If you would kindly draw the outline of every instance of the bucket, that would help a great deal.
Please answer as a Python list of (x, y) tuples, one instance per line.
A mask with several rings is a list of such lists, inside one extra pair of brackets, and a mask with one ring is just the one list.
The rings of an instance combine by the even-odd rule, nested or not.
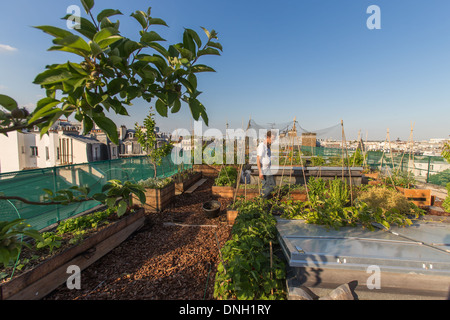
[(220, 201), (212, 200), (203, 204), (203, 210), (205, 214), (208, 218), (213, 218), (217, 217), (220, 211), (221, 205)]

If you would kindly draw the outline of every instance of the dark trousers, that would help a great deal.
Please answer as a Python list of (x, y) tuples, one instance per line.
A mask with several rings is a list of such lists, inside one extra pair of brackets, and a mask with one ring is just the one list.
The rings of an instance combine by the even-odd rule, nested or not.
[(275, 181), (273, 175), (264, 175), (263, 178), (261, 192), (261, 196), (264, 198), (268, 198), (270, 194), (273, 190), (276, 184), (275, 185)]

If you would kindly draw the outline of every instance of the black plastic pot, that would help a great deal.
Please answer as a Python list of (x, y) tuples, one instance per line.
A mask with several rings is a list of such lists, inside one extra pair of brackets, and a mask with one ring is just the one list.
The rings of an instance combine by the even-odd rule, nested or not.
[(220, 211), (221, 205), (220, 201), (212, 200), (203, 204), (203, 210), (208, 218), (213, 218), (217, 217)]

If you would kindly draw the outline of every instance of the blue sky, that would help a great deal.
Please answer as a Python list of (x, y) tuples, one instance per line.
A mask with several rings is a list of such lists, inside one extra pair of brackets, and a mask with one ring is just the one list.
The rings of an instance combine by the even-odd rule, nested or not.
[[(446, 0), (281, 0), (277, 1), (253, 0), (156, 0), (152, 1), (136, 0), (125, 1), (107, 0), (96, 0), (95, 13), (107, 8), (120, 9), (124, 15), (118, 17), (123, 35), (137, 39), (139, 25), (128, 15), (136, 10), (144, 10), (151, 5), (153, 16), (163, 18), (170, 28), (158, 26), (155, 30), (168, 40), (166, 45), (182, 41), (183, 27), (193, 28), (203, 36), (200, 26), (218, 31), (220, 41), (224, 48), (222, 56), (207, 57), (201, 62), (215, 68), (217, 73), (199, 74), (199, 90), (205, 92), (199, 97), (207, 109), (211, 127), (223, 129), (227, 120), (232, 127), (239, 128), (251, 118), (262, 124), (291, 121), (295, 116), (302, 127), (311, 130), (326, 128), (339, 123), (343, 118), (347, 139), (356, 138), (359, 129), (371, 139), (384, 140), (389, 127), (391, 139), (408, 140), (411, 124), (415, 122), (414, 139), (445, 138), (450, 134), (450, 11), (450, 1)], [(65, 28), (65, 22), (61, 19), (69, 5), (80, 3), (76, 0), (17, 0), (0, 2), (0, 92), (12, 96), (22, 105), (32, 107), (45, 93), (36, 85), (32, 84), (34, 77), (45, 69), (45, 65), (77, 58), (57, 52), (46, 52), (51, 45), (51, 37), (30, 26), (53, 25)], [(165, 118), (158, 117), (157, 122), (163, 130), (171, 131), (177, 128), (191, 128), (191, 116), (186, 104), (180, 112)], [(113, 117), (116, 123), (131, 126), (145, 117), (149, 104), (137, 100), (129, 110), (131, 117)], [(370, 5), (378, 5), (381, 10), (381, 30), (369, 30), (365, 23), (370, 16), (366, 11)]]

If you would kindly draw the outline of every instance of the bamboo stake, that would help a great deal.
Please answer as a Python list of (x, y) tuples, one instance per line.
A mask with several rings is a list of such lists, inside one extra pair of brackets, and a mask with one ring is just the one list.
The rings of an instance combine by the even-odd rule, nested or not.
[[(347, 148), (345, 148), (347, 161), (349, 174), (350, 193), (351, 199), (351, 205), (353, 205), (353, 191), (352, 182), (351, 169), (348, 162), (349, 162), (348, 157), (348, 153)], [(343, 140), (346, 144), (346, 141), (344, 129), (343, 120), (341, 120), (342, 130), (343, 138)]]
[(366, 160), (367, 152), (367, 147), (368, 135), (368, 131), (366, 131), (366, 137), (363, 153), (364, 160), (363, 161), (363, 165), (364, 167), (368, 167), (367, 158)]
[[(269, 242), (270, 250), (270, 277), (271, 281), (273, 277), (273, 271), (272, 273), (273, 265), (273, 256), (272, 241)], [(273, 287), (271, 290), (271, 294), (273, 295)]]
[[(302, 154), (300, 146), (300, 144), (297, 144), (300, 158), (300, 162), (302, 170), (303, 180), (304, 178), (304, 184), (307, 196), (308, 202), (309, 203), (310, 203), (310, 200), (308, 187), (306, 179), (305, 169), (304, 168)], [(309, 208), (312, 209), (311, 205), (309, 204)]]
[[(242, 175), (243, 164), (240, 165), (239, 175), (237, 180), (237, 184), (233, 197), (233, 205), (235, 202), (236, 198), (238, 190), (239, 190), (240, 184), (241, 175)], [(246, 181), (244, 181), (244, 187), (245, 189), (244, 194), (245, 192), (244, 198), (246, 201)], [(247, 128), (245, 132), (247, 133), (248, 131), (248, 129), (250, 125), (250, 119)], [(247, 135), (247, 134), (244, 137), (244, 149), (245, 147), (245, 139)], [(244, 163), (245, 161), (245, 149), (244, 151)], [(243, 129), (243, 121), (242, 123), (242, 131)], [(234, 140), (233, 142), (233, 147), (234, 145)], [(237, 149), (236, 152), (237, 154)], [(234, 158), (234, 153), (233, 156)]]
[(343, 121), (341, 118), (341, 149), (342, 167), (342, 179), (344, 182), (344, 163), (345, 165), (344, 158), (344, 130)]
[[(281, 188), (283, 181), (284, 174), (286, 165), (286, 159), (288, 155), (288, 153), (286, 153), (285, 158), (284, 164), (282, 172), (282, 175), (280, 180), (278, 192), (277, 196), (279, 197), (280, 195)], [(294, 117), (293, 126), (294, 129), (295, 127), (295, 125), (296, 117)], [(292, 166), (293, 155), (291, 158), (291, 168)], [(293, 142), (292, 144), (292, 154), (293, 152)], [(290, 188), (290, 180), (289, 182), (289, 190)], [(288, 137), (289, 135), (289, 130), (288, 132)], [(291, 169), (291, 174), (292, 172), (292, 167)], [(291, 141), (291, 139), (288, 140)]]
[(389, 128), (387, 130), (387, 138), (388, 140), (390, 153), (392, 165), (394, 167), (391, 169), (395, 170), (395, 165), (393, 157), (393, 151), (392, 151), (390, 135)]
[[(389, 131), (389, 127), (387, 130), (387, 135), (385, 141), (385, 143), (383, 147), (383, 151), (380, 168), (380, 171), (381, 173), (381, 169), (383, 160), (385, 153), (385, 146), (388, 139), (388, 137), (390, 142)], [(391, 170), (386, 170), (388, 171), (388, 175), (391, 180), (393, 188), (394, 186), (395, 188), (395, 183), (392, 177)], [(392, 158), (392, 149), (390, 149), (391, 156)], [(393, 163), (393, 158), (391, 159), (392, 163)], [(389, 144), (390, 146), (390, 143)]]

